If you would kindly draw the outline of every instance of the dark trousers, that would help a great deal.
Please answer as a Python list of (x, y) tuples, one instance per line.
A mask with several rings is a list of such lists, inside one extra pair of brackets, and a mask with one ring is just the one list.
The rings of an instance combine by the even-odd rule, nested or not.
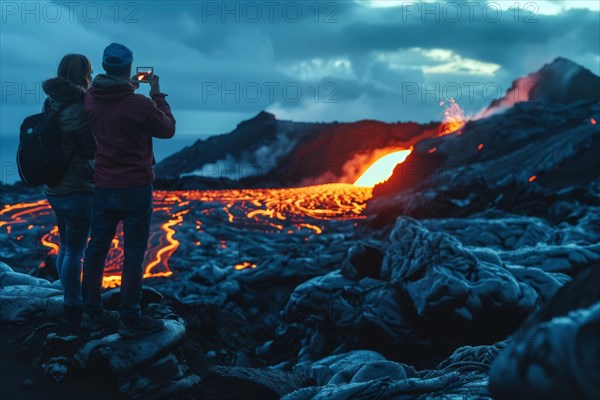
[(82, 257), (88, 241), (92, 208), (92, 193), (73, 193), (64, 195), (47, 195), (48, 201), (56, 215), (60, 241), (59, 251), (56, 262), (57, 271), (64, 293), (64, 303), (66, 307), (77, 308), (81, 307), (82, 300), (81, 285)]
[(90, 243), (86, 251), (83, 268), (82, 292), (83, 300), (83, 311), (90, 313), (96, 313), (102, 310), (101, 292), (106, 258), (119, 221), (123, 222), (124, 259), (122, 268), (120, 318), (125, 319), (134, 319), (140, 315), (140, 305), (142, 290), (142, 282), (144, 270), (143, 265), (144, 258), (148, 243), (151, 218), (153, 209), (152, 196), (152, 183), (143, 186), (122, 188), (96, 188), (93, 200), (93, 207)]

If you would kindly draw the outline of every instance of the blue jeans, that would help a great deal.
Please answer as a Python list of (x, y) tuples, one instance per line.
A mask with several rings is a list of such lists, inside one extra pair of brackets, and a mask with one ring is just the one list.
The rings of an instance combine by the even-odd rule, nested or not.
[(60, 241), (60, 245), (56, 263), (57, 271), (64, 293), (64, 304), (73, 308), (81, 308), (82, 300), (81, 285), (82, 257), (87, 244), (89, 235), (92, 209), (92, 194), (83, 192), (64, 195), (47, 195), (48, 201), (56, 215)]
[(153, 209), (152, 196), (152, 183), (143, 186), (122, 188), (96, 188), (93, 200), (93, 211), (90, 242), (86, 251), (83, 269), (82, 291), (83, 297), (83, 311), (92, 314), (102, 312), (101, 292), (106, 258), (119, 221), (123, 221), (124, 260), (122, 265), (120, 318), (128, 320), (139, 317), (143, 274), (143, 262), (148, 243), (151, 218)]

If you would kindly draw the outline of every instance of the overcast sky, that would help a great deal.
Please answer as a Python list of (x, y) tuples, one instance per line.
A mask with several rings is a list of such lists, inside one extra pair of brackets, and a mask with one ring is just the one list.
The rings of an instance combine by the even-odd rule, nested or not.
[(346, 1), (337, 2), (231, 1), (202, 2), (184, 1), (91, 2), (77, 1), (40, 2), (2, 1), (0, 69), (2, 88), (0, 134), (15, 136), (24, 116), (39, 111), (43, 100), (40, 82), (55, 75), (58, 62), (66, 53), (82, 53), (92, 60), (95, 74), (102, 72), (101, 57), (104, 47), (112, 42), (124, 43), (134, 51), (134, 66), (152, 66), (160, 77), (177, 121), (178, 136), (207, 135), (228, 132), (239, 122), (265, 110), (275, 113), (278, 118), (302, 121), (353, 121), (367, 118), (388, 121), (430, 121), (444, 118), (439, 102), (453, 96), (467, 112), (474, 114), (509, 87), (513, 79), (536, 70), (559, 56), (567, 57), (600, 75), (600, 18), (598, 1), (407, 1)]

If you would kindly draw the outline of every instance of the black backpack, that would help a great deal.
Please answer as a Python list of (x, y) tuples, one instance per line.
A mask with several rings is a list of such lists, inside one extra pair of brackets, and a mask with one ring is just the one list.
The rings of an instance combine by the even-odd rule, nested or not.
[(68, 163), (63, 157), (60, 141), (59, 115), (62, 111), (73, 103), (63, 103), (57, 111), (52, 111), (48, 108), (44, 112), (30, 116), (24, 119), (20, 129), (20, 139), (17, 154), (17, 163), (19, 175), (23, 182), (31, 186), (35, 186), (43, 184), (53, 185), (58, 183), (66, 174)]

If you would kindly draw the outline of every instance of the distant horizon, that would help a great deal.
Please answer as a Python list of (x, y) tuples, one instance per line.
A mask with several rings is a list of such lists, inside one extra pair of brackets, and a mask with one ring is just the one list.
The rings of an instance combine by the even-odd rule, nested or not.
[[(11, 135), (0, 135), (0, 163), (1, 177), (0, 182), (3, 184), (13, 184), (20, 180), (16, 168), (16, 156), (19, 140), (18, 135), (15, 134)], [(171, 155), (194, 143), (198, 140), (207, 138), (219, 134), (211, 135), (203, 135), (181, 134), (171, 139), (167, 140), (159, 141), (159, 139), (154, 139), (154, 150), (155, 158), (157, 163)]]
[[(134, 53), (134, 66), (152, 66), (161, 79), (161, 88), (167, 95), (181, 132), (228, 133), (238, 122), (251, 118), (262, 110), (274, 113), (278, 119), (302, 122), (350, 122), (368, 119), (390, 122), (411, 121), (421, 123), (442, 120), (444, 111), (438, 103), (454, 97), (466, 114), (475, 114), (508, 89), (514, 79), (530, 73), (561, 55), (600, 75), (600, 7), (593, 1), (537, 1), (533, 9), (530, 3), (488, 2), (476, 3), (476, 10), (460, 9), (460, 3), (409, 1), (280, 2), (272, 14), (261, 8), (265, 4), (228, 2), (228, 9), (218, 9), (225, 3), (173, 1), (110, 3), (83, 1), (72, 7), (56, 2), (40, 1), (27, 8), (18, 2), (4, 2), (0, 45), (2, 92), (0, 119), (0, 132), (15, 132), (24, 117), (41, 109), (41, 82), (55, 75), (58, 62), (67, 53), (85, 54), (92, 63), (95, 74), (102, 73), (101, 58), (103, 49), (112, 41), (128, 45)], [(148, 88), (143, 86), (138, 92), (148, 94)]]
[[(277, 120), (301, 123), (353, 123), (368, 120), (379, 121), (385, 123), (418, 123), (424, 125), (430, 123), (442, 122), (443, 118), (438, 120), (432, 119), (429, 121), (403, 120), (387, 121), (375, 118), (362, 118), (349, 121), (329, 120), (321, 121), (317, 121), (290, 119), (284, 117), (278, 116), (276, 111), (272, 111), (267, 108), (254, 112), (250, 112), (246, 115), (240, 115), (241, 119), (234, 121), (227, 121), (223, 120), (220, 124), (213, 124), (211, 131), (214, 133), (194, 133), (189, 130), (184, 132), (176, 131), (174, 138), (166, 140), (154, 139), (154, 152), (156, 163), (160, 162), (166, 158), (180, 151), (186, 147), (192, 145), (199, 140), (205, 140), (211, 137), (228, 134), (235, 130), (238, 125), (243, 122), (251, 119), (264, 112), (274, 115)], [(18, 127), (10, 132), (4, 131), (0, 131), (0, 181), (4, 184), (13, 184), (20, 180), (16, 169), (15, 158), (19, 140), (18, 133)], [(535, 73), (537, 69), (521, 76), (514, 77), (511, 83), (530, 74)], [(468, 117), (474, 117), (477, 113), (468, 113)], [(481, 108), (479, 112), (490, 106), (489, 102), (485, 107)], [(508, 86), (502, 95), (505, 96), (509, 88)], [(589, 71), (596, 76), (599, 76), (593, 71)], [(547, 64), (541, 64), (539, 68), (541, 68)], [(590, 70), (584, 66), (581, 66), (585, 69)]]

